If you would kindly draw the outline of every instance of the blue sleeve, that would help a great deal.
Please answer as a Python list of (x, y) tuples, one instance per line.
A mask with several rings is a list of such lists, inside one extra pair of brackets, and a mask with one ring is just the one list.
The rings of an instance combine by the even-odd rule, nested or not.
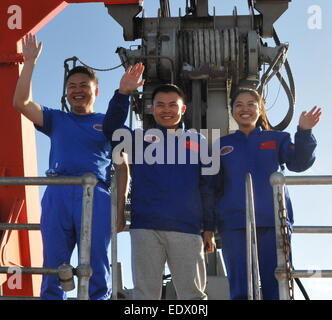
[[(203, 231), (216, 231), (216, 224), (215, 205), (219, 188), (218, 182), (220, 175), (220, 169), (217, 175), (203, 175), (201, 172), (200, 183), (200, 189), (202, 202), (203, 212)], [(201, 164), (201, 169), (209, 166)], [(206, 139), (202, 140), (201, 139), (201, 143), (207, 143)]]
[(306, 170), (311, 167), (315, 160), (314, 151), (317, 145), (316, 140), (312, 133), (312, 130), (301, 130), (299, 127), (295, 135), (294, 143), (292, 143), (289, 133), (286, 135), (282, 142), (280, 150), (280, 162), (286, 164), (287, 168), (291, 171), (297, 172), (301, 172)]
[(215, 205), (215, 191), (214, 180), (215, 182), (214, 176), (208, 175), (201, 175), (200, 187), (201, 193), (203, 212), (203, 231), (215, 231), (216, 229)]
[(104, 118), (103, 125), (103, 131), (106, 137), (112, 142), (112, 136), (114, 132), (118, 129), (123, 128), (128, 115), (129, 107), (129, 96), (121, 94), (116, 90), (114, 95), (112, 99), (110, 100), (109, 104), (108, 109)]
[(54, 112), (56, 112), (56, 110), (51, 109), (44, 106), (42, 106), (43, 118), (43, 126), (40, 126), (34, 125), (36, 129), (37, 130), (43, 133), (48, 136), (50, 136), (52, 132), (52, 126), (53, 120), (52, 122)]

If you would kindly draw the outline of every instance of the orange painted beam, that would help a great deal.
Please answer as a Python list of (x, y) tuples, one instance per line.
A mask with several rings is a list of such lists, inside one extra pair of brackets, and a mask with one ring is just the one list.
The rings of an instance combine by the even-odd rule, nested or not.
[[(0, 176), (38, 176), (35, 137), (35, 132), (32, 123), (16, 112), (12, 106), (13, 95), (20, 72), (22, 57), (20, 47), (20, 40), (25, 34), (36, 32), (69, 4), (60, 0), (36, 1), (14, 0), (0, 0), (0, 87), (4, 89), (0, 94), (0, 151)], [(6, 231), (1, 234), (0, 253), (0, 261), (2, 265), (11, 266), (28, 266), (38, 267), (42, 265), (42, 243), (40, 233), (33, 231)], [(18, 186), (16, 187), (0, 187), (0, 218), (2, 222), (35, 223), (40, 222), (40, 203), (38, 187), (30, 187)], [(3, 295), (32, 296), (39, 296), (41, 276), (22, 275), (21, 281), (11, 281), (11, 275), (1, 277)]]
[(81, 0), (66, 0), (67, 3), (93, 3), (102, 2), (106, 4), (115, 4), (113, 5), (120, 4), (141, 4), (141, 5), (143, 4), (143, 0), (109, 0), (99, 1)]

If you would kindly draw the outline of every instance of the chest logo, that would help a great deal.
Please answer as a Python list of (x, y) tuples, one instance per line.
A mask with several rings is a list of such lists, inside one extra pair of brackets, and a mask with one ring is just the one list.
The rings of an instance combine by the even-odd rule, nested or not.
[(160, 142), (160, 138), (159, 137), (155, 135), (150, 135), (148, 134), (144, 136), (144, 141), (150, 143), (156, 143)]
[(259, 149), (264, 150), (276, 150), (277, 148), (277, 146), (276, 141), (272, 140), (273, 141), (269, 141), (261, 142), (259, 146)]
[(95, 124), (94, 123), (93, 128), (98, 131), (102, 131), (103, 127), (102, 124)]
[(232, 146), (225, 146), (221, 148), (220, 151), (220, 155), (223, 156), (224, 156), (230, 153), (234, 150), (234, 147)]
[(195, 152), (199, 152), (200, 148), (200, 146), (197, 142), (188, 140), (187, 139), (185, 145), (186, 149), (189, 149)]

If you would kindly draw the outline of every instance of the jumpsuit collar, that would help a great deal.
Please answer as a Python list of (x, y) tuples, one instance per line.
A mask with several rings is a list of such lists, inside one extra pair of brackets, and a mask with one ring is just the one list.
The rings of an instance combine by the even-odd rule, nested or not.
[(252, 136), (254, 136), (258, 135), (262, 132), (262, 128), (261, 127), (257, 127), (247, 135), (240, 130), (237, 130), (236, 133), (239, 137), (240, 136), (248, 138)]
[[(185, 126), (183, 122), (181, 121), (179, 124), (179, 126), (177, 130), (181, 130), (180, 131), (182, 135), (185, 131)], [(168, 129), (164, 127), (157, 124), (156, 123), (156, 128), (162, 131), (164, 133), (162, 134), (167, 134), (167, 131)]]

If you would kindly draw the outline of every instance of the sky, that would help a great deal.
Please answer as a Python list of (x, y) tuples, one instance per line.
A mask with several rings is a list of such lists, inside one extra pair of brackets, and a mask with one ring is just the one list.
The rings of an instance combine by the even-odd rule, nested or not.
[[(317, 105), (323, 107), (323, 116), (314, 133), (318, 143), (316, 151), (316, 163), (303, 175), (332, 175), (330, 133), (332, 113), (330, 97), (330, 76), (332, 69), (331, 53), (332, 49), (331, 39), (332, 29), (332, 2), (324, 0), (292, 0), (287, 11), (274, 23), (281, 42), (289, 44), (288, 58), (295, 81), (297, 95), (295, 114), (291, 123), (286, 130), (294, 135), (300, 113), (304, 110), (309, 110), (312, 106)], [(37, 33), (38, 39), (43, 42), (43, 50), (36, 67), (33, 77), (33, 88), (34, 100), (40, 104), (60, 110), (64, 71), (63, 61), (75, 55), (88, 65), (98, 68), (107, 68), (115, 66), (121, 63), (115, 49), (121, 46), (127, 48), (134, 44), (139, 44), (140, 40), (133, 42), (124, 42), (122, 35), (122, 28), (108, 14), (104, 4), (71, 4), (60, 13)], [(295, 225), (321, 225), (332, 226), (332, 205), (329, 199), (332, 186), (291, 186), (289, 189), (294, 209)], [(292, 239), (293, 262), (295, 269), (306, 269), (311, 270), (332, 269), (332, 235), (307, 235), (293, 234)], [(95, 105), (95, 112), (106, 112), (108, 102), (117, 87), (124, 70), (120, 68), (109, 72), (99, 72), (100, 92)], [(274, 79), (270, 85), (268, 100), (274, 107), (267, 113), (270, 120), (274, 125), (281, 120), (285, 114), (287, 105), (284, 93), (279, 88), (278, 82)], [(118, 258), (123, 265), (124, 286), (132, 289), (129, 234), (127, 232), (119, 234)], [(332, 279), (301, 279), (311, 299), (332, 299)], [(231, 15), (234, 7), (237, 6), (238, 14), (248, 14), (247, 0), (209, 0), (209, 11), (212, 15), (214, 6), (216, 15)], [(43, 176), (48, 167), (49, 139), (37, 131), (38, 174)], [(145, 16), (156, 17), (159, 5), (159, 0), (144, 0)], [(179, 6), (184, 13), (185, 0), (170, 0), (172, 15), (178, 15)], [(295, 294), (295, 299), (304, 299), (297, 288)], [(286, 172), (292, 176), (296, 173)], [(75, 258), (72, 264), (77, 265)], [(271, 45), (272, 41), (266, 40)]]

